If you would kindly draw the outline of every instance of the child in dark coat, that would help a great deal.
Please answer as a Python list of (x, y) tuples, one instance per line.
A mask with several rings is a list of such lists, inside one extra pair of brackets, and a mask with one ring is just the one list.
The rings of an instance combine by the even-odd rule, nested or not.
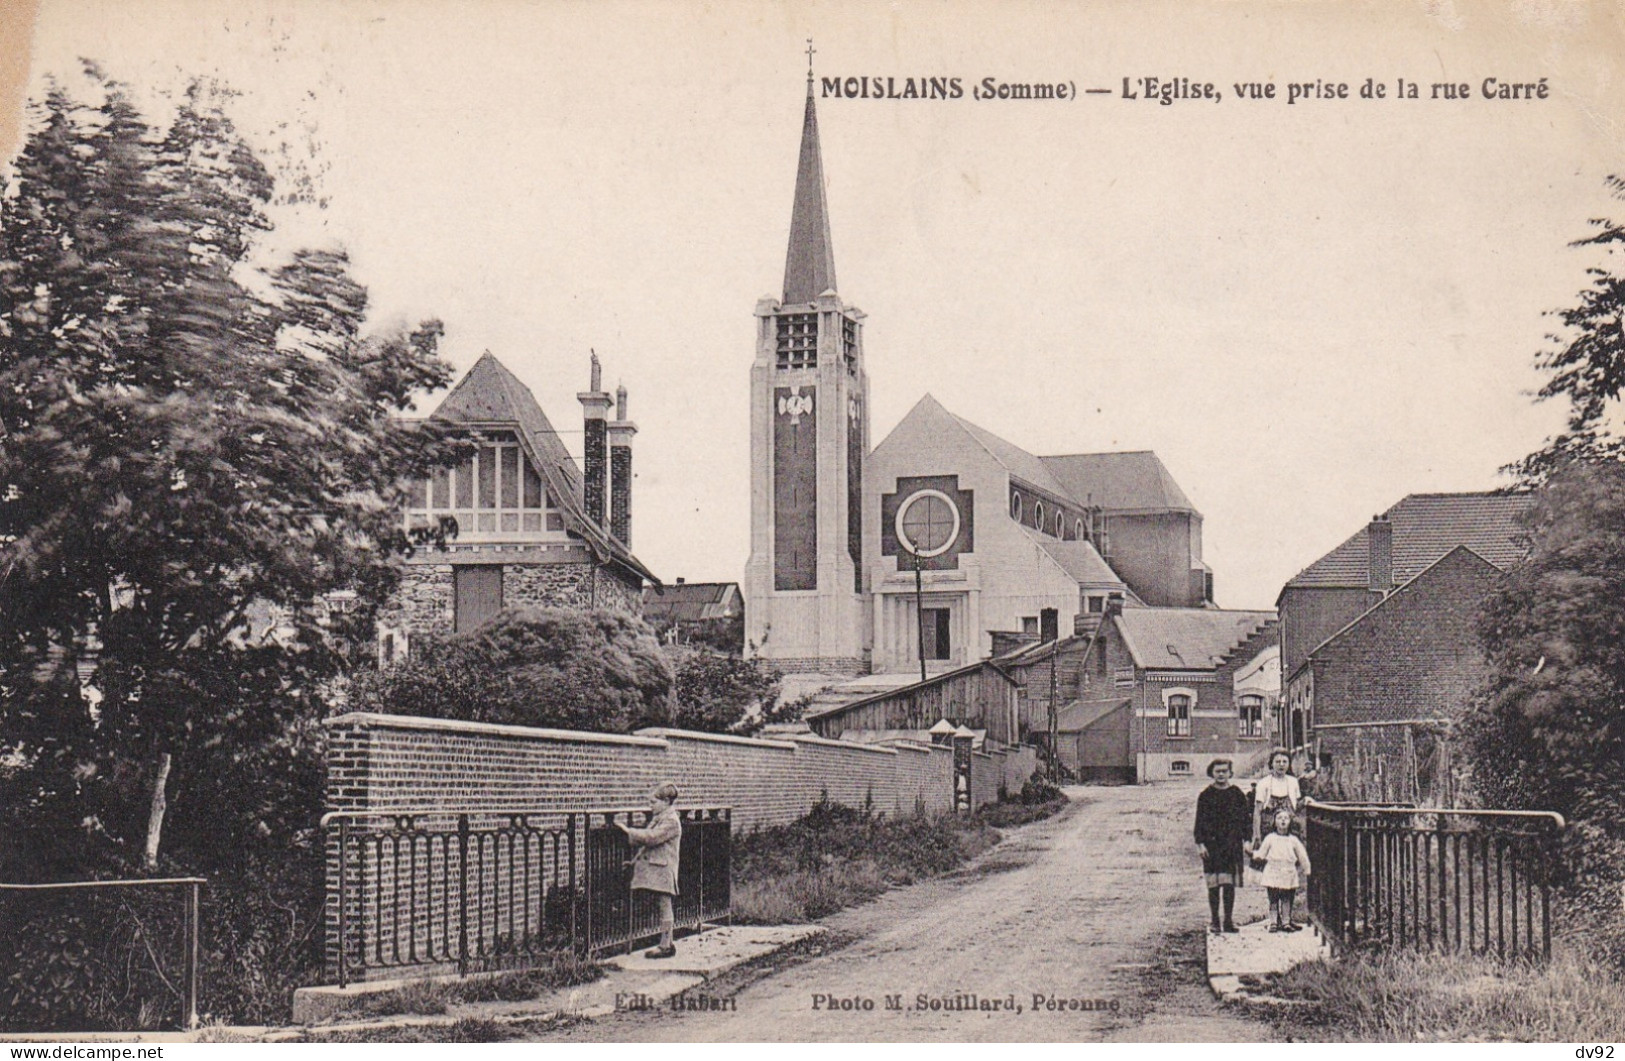
[(1232, 783), (1233, 763), (1227, 759), (1215, 759), (1209, 765), (1207, 773), (1214, 780), (1198, 797), (1194, 834), (1207, 886), (1211, 918), (1210, 932), (1239, 932), (1233, 920), (1235, 889), (1243, 883), (1244, 848), (1252, 830), (1251, 809), (1247, 796)]

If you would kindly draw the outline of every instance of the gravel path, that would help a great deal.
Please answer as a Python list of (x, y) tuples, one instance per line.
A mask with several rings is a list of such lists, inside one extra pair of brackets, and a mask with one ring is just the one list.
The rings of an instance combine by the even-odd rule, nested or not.
[[(708, 1009), (627, 1012), (543, 1038), (594, 1041), (889, 1041), (1040, 1040), (1256, 1041), (1269, 1038), (1269, 1026), (1224, 1010), (1208, 991), (1203, 963), (1205, 896), (1189, 831), (1198, 784), (1069, 789), (1073, 804), (1058, 817), (1016, 830), (969, 867), (947, 877), (900, 889), (825, 922), (848, 945), (771, 970), (726, 977), (689, 993), (687, 1001)], [(1260, 889), (1244, 889), (1242, 914), (1263, 906)]]

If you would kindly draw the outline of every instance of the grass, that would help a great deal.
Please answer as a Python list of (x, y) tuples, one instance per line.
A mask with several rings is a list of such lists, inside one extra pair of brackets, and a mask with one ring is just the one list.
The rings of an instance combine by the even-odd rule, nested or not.
[(447, 1013), (452, 1005), (533, 1000), (551, 991), (594, 981), (605, 975), (602, 967), (567, 952), (558, 952), (545, 964), (535, 968), (494, 976), (455, 981), (419, 981), (397, 989), (359, 997), (346, 1013), (346, 1019), (364, 1019), (408, 1014), (419, 1015), (438, 1015)]
[(736, 840), (733, 855), (732, 914), (736, 924), (786, 924), (815, 920), (876, 897), (890, 888), (948, 872), (996, 844), (1001, 839), (995, 824), (1007, 827), (1046, 817), (1066, 804), (1057, 791), (1056, 798), (1027, 804), (1015, 802), (992, 805), (968, 820), (951, 814), (890, 819), (869, 809), (852, 809), (822, 800), (805, 817), (791, 824), (757, 831)]
[(1303, 1002), (1270, 1018), (1288, 1037), (1298, 1039), (1343, 1039), (1361, 1041), (1516, 1041), (1617, 1041), (1625, 1008), (1625, 980), (1572, 954), (1558, 954), (1548, 966), (1501, 962), (1492, 959), (1415, 953), (1356, 953), (1336, 962), (1307, 963), (1268, 980), (1268, 993)]
[(511, 1022), (482, 1019), (463, 1019), (451, 1024), (435, 1025), (414, 1025), (392, 1028), (378, 1028), (326, 1033), (308, 1033), (297, 1041), (312, 1043), (448, 1043), (507, 1042), (526, 1038), (540, 1026), (554, 1026), (558, 1022)]

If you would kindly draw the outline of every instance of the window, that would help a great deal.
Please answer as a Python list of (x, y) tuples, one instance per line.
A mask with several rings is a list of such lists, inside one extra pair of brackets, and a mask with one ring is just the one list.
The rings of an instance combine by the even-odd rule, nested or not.
[(1044, 527), (1045, 510), (1042, 501), (1035, 501), (1034, 506), (1034, 512), (1035, 528), (1042, 531)]
[(1020, 493), (1013, 493), (1011, 497), (1011, 517), (1018, 522), (1022, 520), (1023, 514), (1023, 502)]
[(1187, 737), (1191, 736), (1190, 719), (1191, 696), (1183, 694), (1175, 694), (1167, 696), (1167, 736), (1172, 737)]
[(1021, 618), (1022, 632), (1025, 635), (1037, 636), (1039, 632), (1039, 619), (1035, 616), (1029, 616)]
[(501, 565), (453, 566), (454, 598), (454, 631), (460, 633), (470, 631), (492, 618), (503, 608), (503, 570)]
[(818, 362), (818, 330), (816, 314), (786, 314), (777, 317), (776, 340), (776, 366), (780, 369), (806, 368), (816, 366)]
[(1264, 725), (1263, 716), (1264, 702), (1262, 697), (1254, 695), (1243, 695), (1238, 702), (1238, 736), (1244, 738), (1262, 738), (1264, 734)]
[(1074, 530), (1074, 540), (1086, 540), (1083, 521), (1079, 519), (1075, 521)]
[(1087, 612), (1094, 614), (1098, 614), (1103, 613), (1104, 609), (1105, 599), (1100, 596), (1089, 596), (1087, 599)]
[(459, 536), (490, 537), (564, 531), (563, 518), (540, 475), (512, 435), (480, 445), (456, 467), (436, 469), (429, 480), (416, 482), (409, 489), (406, 517), (408, 529), (432, 526), (445, 516), (457, 520)]
[(946, 608), (923, 608), (921, 612), (921, 632), (924, 658), (930, 660), (948, 660), (950, 656), (950, 610)]
[(1170, 762), (1169, 769), (1171, 774), (1187, 775), (1191, 773), (1191, 763), (1186, 760), (1174, 760)]
[(1064, 512), (1056, 512), (1054, 520), (1054, 535), (1058, 538), (1064, 538)]
[(935, 490), (922, 490), (910, 496), (899, 511), (894, 525), (900, 545), (907, 551), (922, 558), (935, 557), (947, 552), (957, 539), (959, 531), (959, 513), (957, 507), (947, 495)]

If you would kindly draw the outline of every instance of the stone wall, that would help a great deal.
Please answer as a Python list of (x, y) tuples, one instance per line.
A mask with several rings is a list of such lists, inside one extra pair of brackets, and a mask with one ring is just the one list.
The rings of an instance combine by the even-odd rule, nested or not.
[(379, 614), (379, 626), (405, 632), (410, 637), (426, 634), (441, 636), (453, 634), (455, 620), (454, 565), (501, 565), (503, 572), (503, 604), (508, 607), (560, 607), (584, 610), (599, 608), (635, 615), (641, 614), (641, 588), (609, 567), (597, 563), (583, 547), (508, 550), (466, 549), (447, 554), (431, 554), (407, 564), (399, 590)]

